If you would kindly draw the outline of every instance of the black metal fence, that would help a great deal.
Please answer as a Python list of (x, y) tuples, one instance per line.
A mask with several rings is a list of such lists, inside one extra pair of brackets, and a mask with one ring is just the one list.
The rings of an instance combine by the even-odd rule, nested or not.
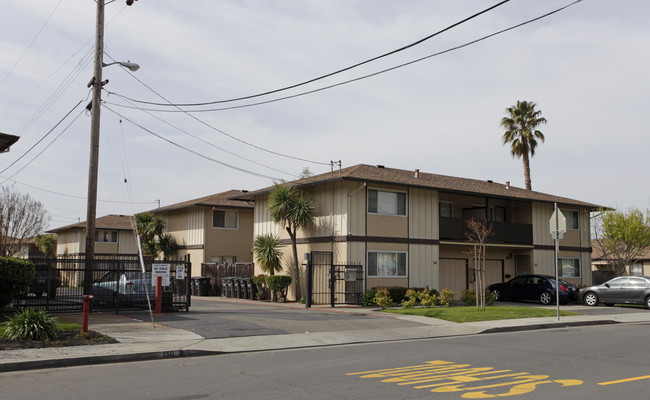
[(314, 304), (329, 304), (333, 307), (337, 304), (361, 304), (364, 290), (364, 271), (362, 265), (358, 264), (333, 264), (333, 254), (330, 252), (311, 252), (311, 267), (313, 268), (312, 287), (312, 299)]
[(88, 262), (82, 255), (72, 257), (42, 258), (29, 259), (35, 264), (36, 275), (28, 290), (15, 296), (12, 303), (15, 308), (22, 309), (32, 308), (55, 312), (82, 312), (85, 276), (90, 273), (90, 291), (93, 297), (91, 304), (92, 309), (113, 310), (117, 312), (124, 310), (150, 309), (155, 307), (155, 281), (152, 276), (166, 270), (162, 295), (162, 312), (189, 310), (191, 303), (191, 265), (189, 256), (182, 260), (163, 261), (145, 260), (145, 273), (137, 257), (119, 257), (109, 258), (99, 256)]

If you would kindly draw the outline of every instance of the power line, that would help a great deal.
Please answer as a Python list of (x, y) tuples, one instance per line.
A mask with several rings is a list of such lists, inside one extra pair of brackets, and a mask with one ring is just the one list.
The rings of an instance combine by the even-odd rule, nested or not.
[(108, 110), (119, 116), (121, 118), (140, 128), (141, 129), (150, 134), (173, 145), (189, 152), (207, 160), (214, 162), (226, 167), (242, 172), (259, 177), (266, 178), (275, 181), (280, 180), (277, 178), (266, 175), (261, 174), (228, 164), (210, 157), (204, 155), (186, 147), (181, 145), (158, 134), (150, 130), (128, 118), (118, 113), (110, 108), (111, 107), (103, 106)]
[[(182, 112), (188, 114), (192, 114), (202, 112), (208, 112), (223, 111), (251, 107), (268, 104), (290, 99), (296, 98), (330, 89), (370, 78), (435, 57), (473, 45), (493, 37), (532, 23), (557, 13), (582, 1), (583, 0), (577, 0), (567, 5), (537, 17), (471, 41), (463, 44), (404, 63), (369, 74), (308, 91), (296, 94), (258, 102), (240, 105), (210, 109), (194, 110), (170, 110), (148, 109), (108, 102), (106, 104), (114, 105), (144, 111), (174, 113)], [(108, 93), (126, 99), (131, 100), (127, 97), (117, 93), (110, 92)]]
[[(285, 154), (264, 148), (238, 138), (237, 137), (215, 127), (202, 120), (177, 106), (173, 106), (180, 112), (184, 113), (193, 119), (209, 128), (230, 138), (246, 145), (265, 152), (282, 157), (319, 165), (329, 165), (328, 163), (310, 160), (290, 155)], [(133, 74), (128, 73), (130, 76), (142, 85), (161, 98), (166, 101), (168, 101), (165, 97), (156, 91)], [(142, 110), (144, 110), (137, 107), (132, 107), (121, 105), (123, 107)], [(111, 104), (118, 105), (113, 103), (105, 102), (107, 104)], [(106, 91), (110, 95), (112, 92)], [(149, 112), (153, 110), (145, 110)], [(112, 59), (108, 54), (107, 56)], [(171, 105), (171, 102), (167, 103)]]
[(264, 96), (292, 89), (318, 81), (353, 69), (358, 67), (403, 51), (420, 44), (430, 39), (456, 27), (496, 8), (510, 1), (511, 0), (504, 0), (496, 4), (470, 16), (447, 27), (412, 43), (386, 53), (335, 71), (330, 73), (295, 84), (281, 88), (257, 94), (245, 96), (237, 98), (199, 103), (158, 103), (139, 100), (128, 98), (130, 100), (138, 103), (151, 105), (164, 106), (189, 107), (217, 104), (240, 101)]

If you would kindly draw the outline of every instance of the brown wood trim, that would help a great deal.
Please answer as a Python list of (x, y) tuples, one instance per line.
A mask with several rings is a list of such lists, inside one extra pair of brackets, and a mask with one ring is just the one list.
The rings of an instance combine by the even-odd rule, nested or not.
[(189, 250), (204, 249), (204, 245), (182, 245), (177, 249), (182, 250)]
[[(437, 239), (427, 239), (413, 238), (395, 237), (373, 236), (364, 236), (349, 235), (345, 236), (335, 236), (317, 237), (301, 238), (297, 239), (297, 244), (323, 243), (336, 242), (364, 242), (387, 243), (412, 244), (433, 245), (439, 245), (440, 241)], [(291, 244), (290, 240), (286, 239), (281, 241), (286, 244)]]
[[(588, 247), (566, 246), (559, 246), (559, 250), (562, 251), (585, 252), (592, 253), (592, 247)], [(549, 250), (554, 251), (556, 246), (552, 245), (533, 245), (533, 249), (538, 250)]]

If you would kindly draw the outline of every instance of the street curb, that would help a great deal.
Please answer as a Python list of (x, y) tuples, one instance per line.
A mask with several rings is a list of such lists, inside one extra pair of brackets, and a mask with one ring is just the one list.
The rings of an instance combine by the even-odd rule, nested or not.
[(479, 332), (479, 334), (500, 333), (514, 332), (536, 330), (550, 329), (574, 327), (600, 325), (619, 324), (620, 322), (612, 320), (598, 320), (594, 321), (559, 322), (548, 323), (529, 325), (490, 328)]
[(197, 357), (225, 354), (224, 352), (217, 351), (195, 350), (172, 350), (168, 351), (162, 351), (130, 354), (110, 355), (57, 359), (33, 361), (0, 364), (0, 373), (43, 369), (60, 368), (80, 366), (133, 362), (178, 358)]

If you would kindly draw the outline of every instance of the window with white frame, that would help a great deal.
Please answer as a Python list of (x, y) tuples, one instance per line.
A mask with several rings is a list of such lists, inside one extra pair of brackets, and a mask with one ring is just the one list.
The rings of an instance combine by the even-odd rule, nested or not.
[(404, 192), (384, 191), (382, 190), (368, 189), (368, 213), (384, 215), (405, 216), (407, 215), (406, 201), (406, 193)]
[(212, 226), (213, 228), (236, 229), (238, 228), (238, 212), (229, 210), (213, 210), (213, 221)]
[(391, 251), (368, 251), (367, 256), (367, 269), (369, 277), (407, 277), (407, 252)]
[(439, 215), (440, 217), (449, 218), (453, 218), (453, 202), (445, 201), (440, 201), (439, 204)]
[(95, 233), (95, 242), (117, 243), (118, 241), (118, 232), (115, 230), (111, 231), (107, 230), (96, 230)]
[(558, 260), (559, 274), (561, 277), (570, 278), (575, 278), (580, 277), (580, 258), (559, 258)]
[(566, 229), (569, 230), (579, 230), (579, 215), (578, 211), (566, 210), (562, 210), (562, 214), (565, 216), (566, 222)]

